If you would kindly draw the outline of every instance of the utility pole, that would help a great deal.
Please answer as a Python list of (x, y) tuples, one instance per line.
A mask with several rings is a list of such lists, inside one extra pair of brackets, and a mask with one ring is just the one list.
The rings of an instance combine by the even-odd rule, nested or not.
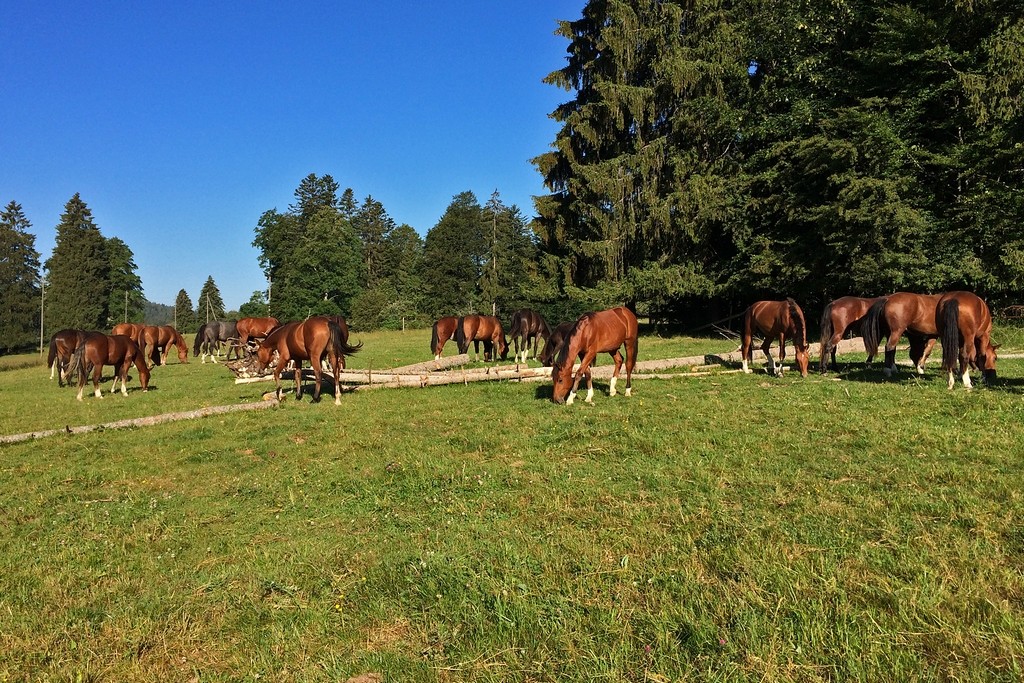
[(45, 291), (45, 272), (39, 276), (40, 280), (41, 293), (40, 310), (39, 346), (40, 355), (43, 355), (44, 343), (44, 313)]
[(124, 321), (122, 322), (128, 323), (128, 291), (126, 288), (125, 293), (124, 316)]

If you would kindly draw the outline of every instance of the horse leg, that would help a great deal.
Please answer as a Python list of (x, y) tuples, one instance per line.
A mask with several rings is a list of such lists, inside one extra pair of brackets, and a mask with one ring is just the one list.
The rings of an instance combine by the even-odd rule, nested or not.
[(610, 380), (610, 385), (609, 396), (612, 397), (616, 395), (616, 385), (617, 381), (623, 361), (623, 357), (620, 351), (617, 349), (611, 354), (614, 360), (614, 367), (613, 374)]
[(575, 376), (573, 385), (566, 403), (571, 404), (575, 397), (580, 383), (584, 376), (587, 378), (588, 392), (585, 402), (592, 403), (593, 392), (592, 381), (590, 370), (590, 366), (596, 356), (596, 352), (588, 351), (582, 356), (580, 367)]
[[(296, 384), (296, 400), (301, 400), (303, 390), (302, 381), (302, 360), (295, 359), (290, 362), (294, 363), (293, 370), (293, 374)], [(313, 365), (312, 361), (310, 365)]]
[(924, 351), (917, 369), (918, 369), (918, 374), (924, 375), (924, 366), (936, 344), (937, 338), (927, 340)]
[(747, 363), (751, 360), (752, 352), (752, 336), (745, 332), (742, 339), (741, 347), (742, 369), (745, 374), (749, 374), (753, 372), (749, 367)]
[[(786, 355), (785, 338), (785, 333), (780, 333), (779, 338), (779, 344), (780, 348), (779, 355), (779, 362), (777, 368), (777, 376), (782, 378), (784, 371), (784, 360)], [(795, 343), (794, 348), (795, 350)]]
[(274, 369), (274, 377), (276, 389), (276, 396), (278, 401), (281, 401), (282, 397), (282, 393), (281, 378), (280, 378), (283, 365), (279, 362)]
[(767, 365), (766, 372), (771, 375), (776, 375), (776, 369), (775, 362), (770, 352), (770, 348), (773, 338), (769, 336), (766, 336), (762, 345), (761, 344), (761, 349), (765, 356), (767, 361)]
[(131, 360), (126, 358), (120, 369), (121, 389), (122, 396), (127, 396), (128, 394), (126, 387), (126, 380), (131, 364)]
[(904, 332), (906, 328), (892, 327), (885, 348), (885, 362), (883, 370), (886, 377), (891, 377), (896, 370), (895, 358), (897, 343)]
[(94, 392), (95, 397), (102, 399), (103, 397), (100, 385), (102, 374), (102, 364), (96, 363), (93, 374)]

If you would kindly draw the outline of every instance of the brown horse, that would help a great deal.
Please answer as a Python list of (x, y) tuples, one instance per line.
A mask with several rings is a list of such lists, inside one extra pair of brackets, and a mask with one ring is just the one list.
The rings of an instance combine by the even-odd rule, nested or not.
[(50, 339), (47, 364), (51, 371), (50, 378), (52, 380), (56, 371), (59, 386), (63, 386), (69, 374), (68, 366), (74, 352), (78, 347), (86, 332), (82, 329), (69, 329), (58, 330)]
[[(615, 365), (610, 384), (609, 396), (616, 396), (616, 383), (624, 360), (619, 348), (625, 346), (626, 383), (625, 396), (631, 396), (631, 374), (636, 362), (638, 343), (638, 322), (633, 312), (623, 306), (612, 309), (584, 314), (573, 325), (561, 346), (552, 366), (553, 388), (552, 400), (559, 404), (572, 404), (582, 377), (586, 377), (588, 390), (585, 402), (592, 403), (593, 387), (590, 367), (598, 353), (606, 352), (612, 355)], [(573, 377), (573, 362), (577, 357), (581, 359), (580, 367)]]
[(456, 340), (458, 345), (459, 353), (467, 353), (471, 341), (474, 345), (474, 353), (479, 361), (479, 342), (484, 341), (484, 360), (494, 360), (494, 347), (497, 346), (497, 353), (503, 361), (507, 358), (508, 344), (501, 322), (497, 317), (484, 315), (469, 315), (459, 319), (456, 330)]
[[(820, 362), (819, 369), (822, 374), (828, 372), (830, 364), (834, 371), (837, 367), (835, 346), (851, 331), (859, 335), (861, 331), (861, 325), (871, 306), (882, 297), (869, 298), (844, 296), (829, 303), (824, 310), (821, 320)], [(865, 345), (869, 364), (873, 359), (878, 348), (869, 348)]]
[(992, 319), (987, 305), (981, 298), (971, 292), (958, 291), (942, 294), (936, 306), (936, 322), (942, 345), (942, 369), (948, 373), (948, 388), (953, 389), (955, 382), (954, 370), (958, 370), (965, 388), (972, 389), (969, 370), (971, 366), (980, 369), (986, 382), (996, 380), (996, 348), (991, 342)]
[[(752, 359), (752, 342), (755, 332), (764, 335), (764, 343), (760, 346), (768, 361), (767, 372), (782, 377), (785, 354), (785, 343), (787, 335), (791, 338), (795, 351), (796, 366), (802, 376), (807, 377), (809, 358), (805, 319), (801, 308), (791, 297), (781, 301), (757, 301), (745, 311), (741, 352), (743, 372), (748, 373), (753, 372), (747, 365)], [(771, 343), (778, 337), (780, 346), (779, 361), (777, 367), (770, 351)]]
[(437, 320), (432, 327), (430, 347), (435, 360), (440, 360), (444, 346), (447, 341), (455, 339), (459, 318), (452, 316), (446, 316)]
[(111, 333), (113, 335), (127, 335), (141, 347), (143, 346), (142, 337), (143, 332), (146, 326), (141, 323), (121, 323), (114, 326)]
[(148, 391), (150, 372), (139, 347), (130, 337), (123, 335), (108, 335), (98, 332), (86, 332), (72, 358), (69, 373), (77, 370), (79, 391), (76, 399), (82, 402), (84, 389), (88, 379), (89, 369), (91, 365), (95, 398), (104, 398), (99, 387), (102, 376), (103, 365), (113, 366), (115, 374), (111, 392), (115, 391), (119, 378), (121, 382), (121, 393), (127, 397), (126, 381), (129, 368), (134, 364), (139, 373), (139, 378), (143, 392)]
[(557, 354), (560, 347), (575, 323), (573, 320), (568, 322), (563, 322), (556, 326), (549, 336), (538, 360), (545, 367), (551, 366)]
[(526, 363), (528, 352), (531, 339), (533, 343), (533, 357), (537, 357), (538, 338), (547, 340), (551, 333), (550, 327), (540, 314), (530, 309), (522, 309), (512, 313), (509, 335), (513, 342), (516, 359), (519, 363), (520, 344), (522, 343), (522, 358), (521, 362)]
[(238, 320), (236, 326), (239, 339), (239, 346), (244, 349), (250, 339), (261, 340), (265, 339), (270, 333), (274, 329), (280, 325), (279, 319), (272, 317), (258, 317), (260, 318), (247, 317)]
[(325, 316), (316, 316), (300, 322), (291, 322), (277, 328), (262, 341), (257, 350), (257, 370), (261, 372), (268, 367), (276, 354), (277, 358), (274, 373), (278, 399), (282, 394), (280, 374), (291, 360), (297, 361), (294, 372), (296, 387), (296, 398), (300, 399), (302, 395), (302, 361), (309, 360), (315, 377), (314, 401), (319, 401), (321, 392), (322, 365), (325, 359), (329, 361), (333, 372), (336, 405), (340, 405), (340, 372), (345, 367), (344, 356), (356, 353), (362, 345), (350, 346), (347, 342), (346, 337), (338, 323)]
[(175, 346), (180, 363), (188, 363), (187, 345), (183, 336), (171, 325), (164, 326), (145, 326), (142, 333), (140, 347), (144, 353), (147, 347), (151, 347), (148, 357), (152, 362), (153, 366), (166, 364), (170, 346)]
[(939, 335), (936, 323), (936, 306), (942, 295), (926, 295), (904, 292), (898, 292), (881, 298), (872, 305), (864, 319), (862, 330), (865, 346), (869, 351), (869, 356), (873, 356), (879, 345), (882, 336), (887, 334), (884, 371), (886, 376), (891, 376), (896, 369), (895, 360), (896, 347), (902, 335), (906, 333), (910, 342), (910, 357), (918, 373), (924, 375), (924, 365)]

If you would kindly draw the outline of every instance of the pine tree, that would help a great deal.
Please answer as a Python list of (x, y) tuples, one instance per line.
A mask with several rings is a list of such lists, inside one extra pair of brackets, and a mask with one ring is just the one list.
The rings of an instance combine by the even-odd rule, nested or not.
[(362, 242), (363, 262), (363, 270), (365, 274), (366, 287), (371, 289), (378, 288), (388, 275), (385, 265), (387, 257), (387, 241), (395, 226), (393, 219), (388, 215), (381, 203), (367, 196), (352, 220), (352, 226)]
[(249, 300), (241, 305), (239, 309), (239, 315), (243, 317), (266, 317), (270, 315), (269, 307), (267, 303), (266, 291), (256, 290), (252, 294)]
[(32, 227), (18, 202), (11, 201), (0, 214), (0, 349), (8, 351), (28, 346), (38, 339), (40, 322), (39, 255), (35, 248), (35, 237), (27, 231)]
[(219, 290), (211, 275), (205, 282), (200, 293), (197, 306), (197, 318), (202, 323), (223, 319), (225, 315), (225, 307)]
[(144, 319), (145, 303), (141, 279), (136, 272), (137, 266), (134, 261), (133, 253), (126, 243), (119, 238), (113, 237), (106, 241), (106, 250), (109, 266), (109, 288), (108, 311), (109, 317), (106, 327), (110, 328), (121, 322), (140, 322)]
[(177, 330), (182, 333), (191, 332), (198, 329), (198, 324), (196, 315), (190, 298), (185, 290), (181, 289), (177, 295), (174, 310), (174, 325)]
[(99, 330), (107, 328), (110, 293), (110, 265), (106, 250), (106, 241), (93, 221), (91, 212), (77, 192), (67, 203), (56, 230), (56, 240), (52, 256), (45, 262), (49, 284), (46, 295), (45, 321), (47, 330), (54, 331), (64, 328)]
[[(474, 194), (468, 191), (456, 195), (437, 224), (425, 236), (421, 275), (428, 314), (436, 318), (442, 315), (466, 314), (480, 311), (483, 304), (478, 293), (478, 285), (487, 256), (487, 243), (484, 235), (481, 208)], [(489, 313), (489, 301), (486, 306)]]

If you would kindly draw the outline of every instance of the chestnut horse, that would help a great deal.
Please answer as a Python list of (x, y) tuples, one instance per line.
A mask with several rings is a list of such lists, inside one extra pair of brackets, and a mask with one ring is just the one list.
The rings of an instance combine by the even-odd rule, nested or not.
[(317, 316), (298, 322), (291, 322), (277, 328), (262, 341), (257, 349), (257, 371), (261, 372), (270, 365), (276, 354), (277, 358), (274, 373), (278, 400), (282, 394), (280, 375), (291, 360), (296, 361), (294, 375), (296, 386), (296, 399), (302, 399), (302, 360), (310, 361), (315, 380), (313, 400), (319, 402), (321, 391), (322, 367), (325, 359), (329, 361), (333, 372), (335, 392), (335, 405), (340, 405), (340, 372), (345, 367), (344, 356), (356, 353), (362, 345), (350, 346), (347, 342), (347, 336), (337, 322), (325, 316)]
[(91, 365), (95, 398), (104, 398), (99, 387), (102, 376), (103, 365), (113, 366), (115, 375), (111, 392), (115, 391), (119, 378), (121, 382), (121, 393), (127, 397), (126, 381), (130, 366), (134, 364), (139, 373), (139, 378), (143, 392), (148, 391), (150, 373), (139, 346), (127, 335), (108, 335), (98, 332), (86, 332), (72, 358), (69, 373), (77, 370), (79, 391), (76, 400), (83, 401), (83, 394)]
[[(795, 351), (796, 366), (802, 376), (807, 377), (809, 358), (805, 319), (801, 308), (791, 297), (781, 301), (758, 301), (751, 305), (744, 313), (744, 326), (741, 349), (742, 365), (744, 373), (752, 373), (747, 363), (752, 361), (752, 342), (754, 334), (759, 333), (765, 337), (761, 348), (768, 361), (767, 372), (781, 377), (783, 373), (783, 364), (785, 357), (785, 343), (787, 335), (791, 338)], [(777, 366), (770, 352), (771, 343), (777, 338), (779, 339), (779, 362)]]
[(69, 328), (58, 331), (50, 338), (47, 366), (51, 369), (50, 380), (54, 378), (55, 370), (57, 373), (59, 386), (63, 386), (69, 374), (68, 366), (74, 352), (78, 347), (86, 332), (82, 330)]
[(551, 366), (561, 345), (574, 325), (575, 321), (563, 322), (556, 326), (548, 337), (544, 347), (538, 360), (546, 367)]
[[(837, 367), (835, 346), (851, 331), (855, 334), (861, 334), (861, 324), (871, 306), (882, 297), (869, 298), (844, 296), (829, 303), (824, 310), (821, 320), (820, 362), (819, 371), (824, 374), (828, 371), (830, 366), (834, 371)], [(868, 348), (865, 344), (865, 349), (868, 354), (867, 362), (871, 363), (878, 348)]]
[(437, 320), (432, 327), (430, 347), (434, 357), (435, 361), (440, 360), (444, 346), (446, 342), (455, 338), (459, 319), (453, 316), (446, 316)]
[(121, 323), (114, 326), (111, 333), (113, 335), (127, 335), (141, 347), (143, 346), (142, 339), (143, 332), (146, 326), (142, 323)]
[[(610, 384), (609, 396), (616, 396), (616, 383), (624, 360), (619, 348), (625, 346), (626, 383), (625, 396), (631, 396), (631, 374), (636, 362), (638, 343), (638, 323), (635, 314), (624, 306), (607, 310), (585, 313), (573, 325), (559, 350), (552, 366), (553, 388), (552, 400), (559, 404), (572, 404), (582, 377), (586, 377), (588, 390), (585, 402), (593, 403), (593, 387), (590, 367), (598, 353), (606, 352), (612, 355), (615, 365)], [(573, 361), (578, 357), (581, 361), (579, 368), (573, 377)]]
[(494, 350), (497, 345), (497, 353), (503, 361), (507, 358), (508, 344), (501, 322), (497, 317), (484, 315), (468, 315), (459, 319), (456, 328), (456, 340), (458, 345), (459, 353), (468, 353), (469, 343), (473, 342), (475, 355), (479, 361), (479, 342), (484, 341), (484, 360), (494, 360)]
[(261, 340), (265, 339), (271, 331), (280, 325), (279, 319), (272, 317), (249, 317), (239, 319), (236, 324), (239, 340), (240, 347), (244, 349), (250, 339)]
[(991, 342), (990, 336), (992, 325), (990, 312), (985, 302), (975, 294), (963, 291), (943, 293), (936, 306), (936, 321), (942, 345), (942, 367), (948, 374), (948, 388), (953, 389), (955, 382), (954, 370), (958, 370), (965, 388), (972, 389), (969, 372), (970, 366), (980, 369), (986, 382), (996, 380), (996, 348)]
[(152, 362), (153, 366), (166, 364), (170, 346), (175, 346), (180, 363), (188, 363), (187, 345), (183, 337), (173, 326), (166, 325), (164, 326), (145, 326), (141, 336), (141, 341), (138, 345), (144, 353), (147, 347), (151, 347), (148, 357)]
[(936, 306), (942, 294), (926, 295), (904, 292), (897, 292), (886, 297), (882, 297), (871, 306), (863, 322), (862, 331), (865, 345), (871, 357), (878, 347), (882, 336), (887, 335), (884, 370), (886, 377), (891, 376), (896, 369), (895, 360), (896, 347), (902, 335), (906, 333), (910, 342), (910, 357), (918, 373), (924, 375), (924, 365), (939, 335), (936, 323)]
[(540, 314), (530, 309), (522, 309), (512, 313), (509, 336), (513, 342), (516, 360), (519, 362), (520, 343), (522, 343), (522, 362), (526, 363), (530, 342), (533, 341), (533, 357), (537, 357), (538, 338), (547, 340), (551, 333), (550, 327)]

